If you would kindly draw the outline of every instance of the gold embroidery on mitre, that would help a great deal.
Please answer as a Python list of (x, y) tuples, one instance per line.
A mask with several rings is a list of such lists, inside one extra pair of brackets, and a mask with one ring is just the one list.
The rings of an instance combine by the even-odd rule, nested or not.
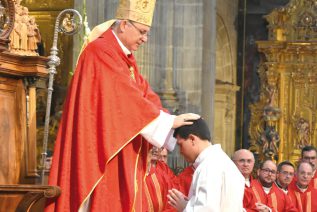
[(155, 7), (155, 1), (157, 0), (120, 0), (116, 15), (117, 20), (118, 19), (126, 19), (140, 23), (146, 25), (151, 26), (152, 22), (153, 15)]

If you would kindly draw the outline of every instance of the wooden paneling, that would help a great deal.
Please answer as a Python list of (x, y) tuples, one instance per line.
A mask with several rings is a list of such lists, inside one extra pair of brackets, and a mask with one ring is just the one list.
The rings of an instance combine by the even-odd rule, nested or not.
[(25, 137), (25, 132), (22, 128), (23, 122), (25, 122), (25, 118), (23, 118), (25, 114), (21, 108), (25, 105), (23, 102), (23, 85), (22, 80), (11, 79), (0, 77), (0, 146), (1, 144), (0, 153), (0, 184), (13, 184), (19, 182), (20, 172), (21, 159), (23, 147), (23, 141)]
[(36, 83), (38, 79), (42, 79), (47, 76), (47, 70), (46, 68), (47, 58), (35, 56), (30, 57), (11, 54), (4, 52), (0, 54), (0, 146), (0, 184), (35, 183), (38, 178), (36, 155), (37, 150), (36, 146)]

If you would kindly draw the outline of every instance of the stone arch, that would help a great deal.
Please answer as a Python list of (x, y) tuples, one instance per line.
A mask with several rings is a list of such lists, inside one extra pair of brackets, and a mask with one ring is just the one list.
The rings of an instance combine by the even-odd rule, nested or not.
[(217, 24), (216, 26), (217, 30), (216, 43), (216, 80), (219, 81), (227, 83), (235, 84), (234, 62), (232, 55), (232, 51), (229, 34), (228, 30), (221, 16), (217, 14), (217, 18), (216, 20)]
[(238, 89), (238, 86), (236, 86), (236, 80), (235, 61), (234, 57), (235, 53), (235, 49), (233, 45), (235, 45), (236, 40), (230, 40), (230, 34), (234, 33), (236, 32), (232, 30), (228, 30), (227, 26), (221, 15), (217, 14), (216, 23), (216, 72), (215, 76), (216, 80), (214, 102), (215, 109), (214, 124), (214, 143), (220, 143), (222, 147), (228, 154), (232, 154), (235, 149), (235, 130), (236, 112), (235, 114), (236, 106), (236, 93)]

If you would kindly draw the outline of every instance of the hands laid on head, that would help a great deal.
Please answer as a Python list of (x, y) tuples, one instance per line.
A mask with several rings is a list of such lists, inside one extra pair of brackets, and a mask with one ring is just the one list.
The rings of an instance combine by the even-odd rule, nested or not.
[(176, 189), (171, 189), (173, 190), (169, 190), (168, 193), (167, 197), (168, 199), (168, 203), (173, 206), (173, 207), (177, 209), (177, 211), (183, 211), (185, 208), (189, 200), (187, 196), (186, 196), (182, 193)]
[(193, 124), (192, 120), (196, 120), (200, 118), (200, 115), (192, 113), (184, 113), (186, 114), (182, 114), (175, 117), (173, 127), (174, 129), (185, 125), (189, 125)]

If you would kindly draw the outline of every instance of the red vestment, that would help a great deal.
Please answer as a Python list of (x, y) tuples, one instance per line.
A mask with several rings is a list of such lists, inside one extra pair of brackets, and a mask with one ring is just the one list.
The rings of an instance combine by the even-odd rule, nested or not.
[[(184, 194), (186, 196), (188, 196), (189, 190), (191, 185), (194, 172), (195, 171), (193, 165), (186, 167), (183, 171), (174, 178), (172, 182), (172, 188), (174, 188), (178, 190)], [(165, 212), (177, 212), (177, 210), (169, 204), (167, 203), (165, 208), (164, 211)]]
[(178, 175), (179, 186), (179, 190), (185, 195), (188, 196), (190, 188), (191, 185), (194, 172), (195, 171), (193, 166), (192, 165), (187, 167)]
[(303, 192), (299, 189), (295, 183), (291, 184), (293, 185), (289, 185), (289, 191), (288, 193), (293, 203), (298, 210), (300, 212), (316, 212), (317, 210), (317, 191), (313, 186), (313, 184), (310, 184), (307, 189), (307, 190)]
[(245, 192), (243, 201), (243, 205), (247, 212), (248, 211), (257, 211), (256, 208), (256, 203), (261, 203), (266, 205), (272, 209), (272, 211), (285, 212), (292, 212), (292, 211), (296, 212), (297, 210), (293, 204), (292, 203), (289, 197), (282, 191), (273, 183), (272, 187), (269, 193), (267, 194), (265, 193), (263, 188), (261, 184), (258, 180), (253, 180), (253, 184), (252, 187), (245, 189)]
[(311, 181), (311, 184), (315, 187), (313, 188), (317, 189), (317, 171), (315, 171), (314, 175)]
[[(111, 30), (111, 28), (87, 46), (81, 55), (69, 89), (55, 146), (51, 171), (49, 181), (49, 185), (57, 185), (61, 187), (61, 195), (55, 202), (48, 205), (47, 211), (78, 211), (84, 201), (90, 198), (91, 211), (145, 211), (142, 207), (142, 196), (144, 189), (143, 185), (149, 145), (139, 134), (141, 130), (158, 117), (162, 108), (159, 97), (152, 91), (149, 85), (140, 74), (133, 55), (127, 56), (123, 52)], [(131, 77), (133, 72), (135, 79)]]
[(172, 188), (172, 182), (175, 177), (176, 177), (173, 172), (167, 165), (167, 164), (161, 161), (158, 161), (156, 166), (151, 168), (149, 173), (146, 177), (145, 192), (145, 196), (147, 201), (148, 207), (150, 212), (162, 212), (165, 207), (167, 203), (167, 198), (168, 190)]

